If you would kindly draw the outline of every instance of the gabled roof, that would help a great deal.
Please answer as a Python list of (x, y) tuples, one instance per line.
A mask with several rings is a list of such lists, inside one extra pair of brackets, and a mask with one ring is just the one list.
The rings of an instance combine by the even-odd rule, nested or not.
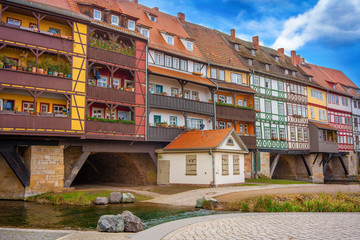
[(330, 130), (337, 131), (337, 129), (329, 124), (325, 123), (322, 123), (314, 121), (309, 120), (309, 124), (310, 123), (314, 125), (318, 128), (321, 129)]
[(232, 49), (227, 46), (224, 41), (221, 37), (215, 30), (204, 27), (193, 23), (185, 22), (183, 25), (188, 34), (193, 38), (196, 39), (196, 44), (199, 49), (203, 55), (211, 64), (240, 70), (245, 71), (249, 71), (249, 69), (237, 58)]
[(240, 137), (234, 129), (228, 128), (227, 129), (213, 130), (197, 131), (193, 131), (185, 132), (179, 136), (162, 150), (188, 150), (193, 149), (191, 150), (212, 149), (218, 149), (228, 136), (232, 135), (235, 139), (241, 148), (242, 148), (246, 151), (248, 151), (245, 145), (242, 141)]

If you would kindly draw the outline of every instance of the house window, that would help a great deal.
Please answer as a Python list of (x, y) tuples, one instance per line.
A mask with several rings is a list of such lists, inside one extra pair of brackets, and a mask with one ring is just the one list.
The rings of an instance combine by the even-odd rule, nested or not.
[(298, 112), (297, 115), (301, 116), (302, 115), (302, 111), (300, 106), (297, 107)]
[(223, 154), (222, 157), (222, 175), (229, 175), (229, 168), (228, 155)]
[(252, 59), (248, 59), (248, 63), (249, 65), (253, 65), (253, 60)]
[(1, 110), (14, 111), (14, 100), (10, 100), (2, 99), (1, 101), (0, 99), (0, 103), (2, 103), (2, 106), (0, 108)]
[(115, 88), (119, 88), (120, 86), (120, 79), (113, 79), (113, 87)]
[(159, 94), (163, 93), (163, 86), (161, 85), (156, 85), (155, 88), (155, 93)]
[(120, 17), (113, 15), (111, 17), (111, 23), (112, 25), (116, 25), (116, 27), (119, 23), (119, 18)]
[(261, 137), (261, 128), (260, 127), (256, 127), (256, 138), (260, 139)]
[(253, 81), (254, 79), (254, 85), (259, 86), (259, 76), (254, 76)]
[(186, 155), (186, 175), (197, 175), (197, 166), (196, 155)]
[(224, 81), (225, 79), (225, 72), (223, 70), (219, 70), (219, 80), (220, 80)]
[(225, 122), (223, 121), (219, 121), (218, 124), (218, 129), (225, 129)]
[(264, 132), (265, 139), (270, 139), (270, 128), (266, 128), (265, 127)]
[(174, 96), (178, 96), (179, 92), (178, 88), (173, 88), (172, 86), (171, 91), (171, 96), (176, 97)]
[(231, 82), (238, 84), (242, 84), (242, 75), (240, 74), (235, 73), (231, 73)]
[(196, 91), (192, 91), (192, 99), (194, 100), (198, 100), (199, 98), (199, 93)]
[(233, 155), (233, 175), (239, 175), (240, 173), (240, 168), (239, 159), (239, 155)]
[(278, 82), (278, 90), (280, 91), (284, 91), (284, 86), (283, 82)]
[(243, 124), (244, 123), (240, 123), (239, 126), (239, 131), (240, 133), (244, 133)]
[(260, 106), (259, 99), (255, 99), (255, 110), (260, 110)]
[(322, 120), (323, 120), (322, 117), (322, 113), (320, 109), (318, 109), (319, 119)]
[(25, 112), (29, 112), (34, 110), (34, 103), (32, 102), (23, 102), (22, 107), (22, 111)]
[(225, 96), (221, 95), (217, 96), (219, 97), (219, 102), (221, 103), (225, 103)]
[(271, 113), (271, 103), (268, 101), (266, 101), (265, 104), (265, 109), (266, 113)]
[(154, 94), (155, 92), (155, 85), (153, 84), (149, 84), (149, 89), (150, 93)]
[(173, 47), (174, 43), (174, 37), (172, 36), (166, 36), (166, 40), (167, 44), (172, 45)]
[(135, 21), (131, 20), (128, 20), (128, 29), (134, 31), (135, 29)]
[(296, 76), (296, 72), (294, 71), (292, 71), (292, 76), (296, 77), (294, 76)]
[(171, 67), (172, 59), (170, 56), (165, 56), (165, 66), (170, 67)]
[(244, 107), (247, 107), (247, 98), (244, 98)]
[(21, 26), (21, 20), (16, 19), (12, 18), (7, 18), (7, 23), (18, 26)]
[(146, 29), (142, 28), (141, 30), (141, 34), (146, 37), (149, 38), (149, 33), (150, 33), (148, 29)]
[(51, 33), (56, 34), (61, 34), (61, 33), (60, 29), (52, 28), (50, 27), (48, 31)]
[(131, 120), (131, 112), (123, 111), (118, 111), (118, 119), (120, 120), (124, 120), (128, 121)]
[(302, 131), (302, 129), (298, 129), (298, 140), (302, 139), (300, 140), (302, 140), (303, 136)]
[(190, 99), (190, 91), (188, 90), (184, 90), (184, 98), (189, 99)]
[(193, 43), (188, 41), (186, 43), (186, 49), (189, 51), (193, 51)]
[(199, 73), (201, 73), (201, 65), (197, 63), (194, 63), (194, 72)]
[(307, 141), (308, 141), (308, 130), (306, 129), (304, 129), (304, 134), (303, 132), (304, 136), (304, 140)]
[(277, 139), (277, 132), (275, 128), (272, 128), (271, 131), (272, 139)]
[(227, 128), (233, 128), (233, 126), (231, 122), (227, 122)]
[(337, 106), (339, 103), (339, 97), (337, 96), (335, 97), (336, 101)]
[(331, 103), (331, 94), (328, 94), (328, 103)]
[[(243, 99), (238, 99), (238, 106), (243, 106)], [(256, 100), (255, 99), (255, 101), (256, 101)], [(258, 99), (258, 101), (259, 101), (259, 100)]]
[(157, 18), (155, 16), (151, 15), (148, 14), (149, 20), (153, 22), (157, 22), (156, 21)]
[(162, 54), (160, 53), (155, 53), (155, 64), (161, 65), (162, 63)]
[(40, 106), (40, 110), (42, 113), (46, 113), (49, 112), (49, 104), (43, 103), (41, 103)]
[(304, 107), (302, 107), (302, 116), (306, 118), (307, 116), (306, 112), (306, 108)]
[(161, 123), (161, 116), (159, 115), (154, 115), (154, 123), (155, 125), (159, 123)]
[(191, 128), (196, 129), (200, 129), (204, 126), (203, 121), (202, 119), (187, 119), (190, 120), (190, 124)]
[(217, 77), (217, 69), (213, 68), (211, 68), (211, 78), (216, 79)]
[(271, 88), (271, 84), (270, 86), (271, 82), (270, 84), (270, 79), (266, 79), (265, 82), (265, 87), (267, 88)]
[(226, 99), (226, 103), (229, 104), (233, 104), (233, 98), (231, 96), (227, 96)]
[(244, 130), (245, 134), (248, 134), (248, 124), (244, 124)]
[[(93, 107), (92, 110), (92, 117), (97, 118), (104, 118), (104, 110), (103, 108), (99, 108)], [(55, 107), (54, 109), (54, 114), (55, 112)], [(58, 109), (57, 111), (59, 111)]]
[(293, 115), (292, 109), (292, 105), (288, 105), (288, 114), (289, 116)]
[(288, 69), (285, 69), (285, 74), (288, 75), (289, 73)]
[(240, 45), (236, 44), (234, 46), (236, 50), (239, 50), (239, 46)]
[(173, 58), (173, 68), (178, 69), (179, 69), (179, 59), (177, 58)]
[(265, 64), (266, 71), (267, 70), (269, 70), (269, 64)]
[(234, 146), (234, 140), (231, 138), (230, 137), (227, 141), (226, 145), (233, 146)]
[(171, 126), (177, 126), (177, 117), (175, 116), (170, 116), (169, 122)]
[(280, 136), (281, 139), (286, 139), (285, 132), (285, 130), (284, 129), (281, 129), (279, 130)]
[(324, 109), (322, 112), (322, 116), (324, 121), (326, 120), (326, 114)]
[(314, 119), (315, 118), (314, 109), (313, 107), (310, 108), (311, 118)]
[(293, 128), (290, 128), (290, 135), (292, 140), (295, 140), (295, 136), (296, 138), (295, 133), (295, 128), (291, 127)]
[(293, 105), (293, 115), (297, 115), (297, 109), (296, 105)]
[(277, 56), (275, 56), (275, 61), (279, 61), (279, 57)]
[(185, 60), (180, 60), (180, 69), (183, 71), (187, 71), (187, 61)]
[(94, 9), (94, 19), (100, 21), (101, 21), (101, 11)]
[(279, 103), (278, 107), (279, 109), (279, 115), (284, 115), (284, 104), (283, 103)]
[(251, 53), (254, 57), (256, 54), (255, 50), (253, 49), (252, 48)]
[(107, 78), (102, 77), (97, 80), (97, 85), (101, 87), (107, 87)]

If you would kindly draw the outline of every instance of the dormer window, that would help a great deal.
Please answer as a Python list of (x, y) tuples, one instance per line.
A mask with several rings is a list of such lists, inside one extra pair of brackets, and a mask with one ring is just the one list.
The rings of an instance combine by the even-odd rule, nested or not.
[(333, 85), (333, 89), (336, 89), (336, 85), (334, 83)]
[(292, 76), (294, 76), (295, 78), (296, 74), (295, 71), (292, 71)]
[(186, 44), (186, 49), (189, 51), (193, 51), (193, 43), (189, 41), (187, 41)]
[(234, 142), (232, 138), (229, 138), (227, 141), (226, 145), (230, 146), (234, 146)]
[(253, 64), (253, 60), (252, 59), (248, 59), (248, 64), (251, 65)]
[(146, 37), (149, 38), (150, 33), (148, 29), (146, 29), (142, 28), (141, 30), (141, 34)]
[(128, 29), (134, 31), (135, 31), (135, 22), (132, 20), (128, 20)]
[(288, 69), (285, 69), (285, 74), (288, 75), (289, 73)]
[(100, 21), (101, 21), (101, 11), (94, 9), (94, 19)]
[(197, 73), (201, 73), (201, 65), (197, 63), (194, 63), (194, 72)]
[(275, 61), (279, 61), (279, 57), (277, 56), (275, 56)]
[(150, 21), (157, 23), (156, 22), (156, 17), (151, 15), (149, 17)]
[(111, 18), (111, 24), (114, 25), (118, 26), (119, 24), (119, 17), (115, 15), (112, 15)]
[(265, 64), (265, 67), (267, 71), (269, 71), (269, 67), (270, 65), (269, 64)]
[(309, 77), (309, 81), (312, 81), (312, 77), (310, 75)]
[(256, 55), (256, 51), (253, 49), (252, 48), (251, 53), (254, 57)]
[(235, 44), (235, 49), (238, 50), (239, 50), (239, 45), (237, 44)]
[(167, 44), (172, 45), (173, 47), (174, 43), (174, 37), (172, 36), (166, 36), (166, 40)]

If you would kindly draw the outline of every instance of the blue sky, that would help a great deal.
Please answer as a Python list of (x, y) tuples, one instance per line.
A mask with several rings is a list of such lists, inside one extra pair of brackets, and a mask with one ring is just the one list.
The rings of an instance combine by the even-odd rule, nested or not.
[(141, 4), (151, 7), (158, 7), (162, 11), (176, 16), (179, 11), (185, 13), (186, 20), (228, 33), (232, 28), (236, 29), (236, 36), (246, 40), (251, 40), (252, 36), (258, 36), (262, 45), (278, 48), (284, 47), (288, 54), (291, 50), (295, 50), (310, 63), (341, 70), (356, 84), (360, 87), (360, 0), (354, 0), (229, 0), (198, 0), (194, 1), (186, 0), (138, 0)]

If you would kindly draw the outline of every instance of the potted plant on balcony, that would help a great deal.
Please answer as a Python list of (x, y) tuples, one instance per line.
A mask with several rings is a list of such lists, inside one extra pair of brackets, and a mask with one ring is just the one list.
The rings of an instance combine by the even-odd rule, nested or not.
[(15, 60), (11, 59), (9, 59), (9, 63), (11, 67), (11, 70), (16, 70), (17, 68), (17, 64)]
[(7, 56), (4, 54), (5, 55), (0, 55), (0, 69), (4, 68), (4, 62), (6, 58), (7, 60)]
[(162, 92), (161, 95), (166, 96), (167, 94), (167, 92)]
[(48, 75), (52, 75), (53, 74), (52, 71), (53, 65), (54, 67), (53, 59), (49, 57), (50, 58), (46, 58), (43, 60), (44, 70), (48, 72), (47, 73)]
[(282, 138), (279, 140), (283, 141), (286, 141), (286, 138)]
[(44, 74), (44, 64), (43, 63), (39, 63), (37, 71), (38, 74)]
[(27, 66), (28, 72), (32, 72), (35, 73), (36, 69), (35, 64), (36, 66), (36, 61), (33, 59), (29, 59), (31, 60), (27, 60)]
[(278, 139), (279, 138), (273, 137), (272, 136), (272, 140), (277, 141)]
[(208, 103), (213, 103), (213, 101), (214, 100), (210, 99), (209, 98)]
[(64, 68), (64, 73), (65, 77), (71, 78), (71, 68), (69, 63), (66, 63), (65, 67)]
[(54, 76), (58, 76), (58, 67), (55, 65), (53, 65), (51, 69), (53, 77)]

